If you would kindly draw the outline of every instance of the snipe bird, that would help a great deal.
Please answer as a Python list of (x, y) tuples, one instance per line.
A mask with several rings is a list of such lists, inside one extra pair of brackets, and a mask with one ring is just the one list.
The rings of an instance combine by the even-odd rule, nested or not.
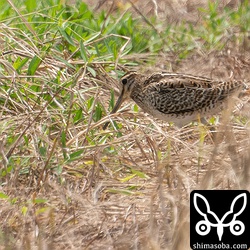
[[(124, 101), (129, 98), (133, 99), (138, 106), (144, 111), (155, 117), (168, 122), (173, 122), (176, 126), (181, 127), (193, 121), (206, 116), (213, 115), (226, 107), (229, 99), (234, 96), (238, 96), (241, 91), (245, 86), (243, 82), (234, 80), (222, 81), (215, 80), (208, 78), (176, 73), (167, 73), (163, 72), (159, 73), (154, 73), (149, 76), (135, 72), (129, 72), (122, 77), (120, 81), (122, 87), (120, 95), (111, 113), (112, 114), (116, 112)], [(106, 129), (109, 123), (108, 121), (103, 128)]]

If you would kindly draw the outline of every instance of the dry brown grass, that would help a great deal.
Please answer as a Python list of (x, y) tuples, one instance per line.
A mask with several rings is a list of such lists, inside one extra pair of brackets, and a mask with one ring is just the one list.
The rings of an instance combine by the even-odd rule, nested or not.
[[(8, 196), (1, 198), (0, 211), (0, 249), (167, 249), (184, 250), (189, 248), (189, 196), (192, 189), (250, 189), (250, 131), (248, 122), (249, 114), (249, 96), (244, 97), (232, 111), (221, 114), (219, 121), (215, 125), (216, 131), (215, 135), (207, 128), (200, 124), (195, 124), (179, 129), (154, 119), (141, 111), (137, 113), (131, 110), (131, 103), (127, 103), (120, 112), (111, 117), (123, 125), (119, 131), (111, 128), (105, 132), (101, 127), (110, 117), (105, 116), (97, 122), (93, 121), (95, 103), (100, 102), (107, 108), (110, 97), (110, 89), (118, 90), (118, 83), (105, 70), (103, 65), (96, 63), (91, 64), (97, 73), (96, 78), (84, 69), (76, 72), (60, 61), (50, 57), (44, 57), (33, 79), (42, 86), (40, 92), (33, 92), (33, 98), (28, 98), (27, 87), (33, 83), (31, 78), (17, 73), (9, 63), (9, 56), (14, 63), (18, 56), (32, 58), (38, 49), (20, 40), (18, 48), (13, 48), (10, 53), (1, 55), (0, 63), (8, 74), (0, 75), (0, 84), (11, 84), (11, 89), (8, 93), (1, 89), (0, 96), (5, 101), (0, 113), (0, 149), (1, 169), (9, 173), (1, 176), (0, 193)], [(221, 52), (195, 53), (178, 63), (171, 58), (172, 54), (166, 55), (157, 55), (158, 59), (156, 65), (146, 69), (142, 66), (139, 70), (150, 71), (165, 69), (226, 79), (233, 72), (235, 78), (249, 80), (249, 50), (242, 54), (239, 48), (231, 48)], [(83, 116), (88, 118), (86, 123), (73, 123), (73, 105), (83, 109)], [(15, 31), (0, 23), (1, 33), (12, 39), (17, 39)], [(59, 85), (47, 84), (58, 77), (58, 68), (65, 68), (60, 73), (60, 81)], [(94, 96), (93, 107), (85, 111), (85, 101)], [(72, 160), (64, 160), (75, 152), (81, 152)], [(19, 103), (10, 96), (14, 91), (19, 98)], [(39, 96), (48, 92), (51, 98), (44, 99)], [(153, 55), (142, 55), (141, 66), (145, 58)], [(45, 154), (41, 153), (41, 148), (47, 149)], [(51, 50), (53, 56), (59, 52)], [(65, 146), (63, 142), (63, 134), (65, 134)], [(9, 165), (15, 166), (9, 171)], [(135, 54), (136, 60), (141, 59)], [(65, 99), (68, 93), (70, 98)]]

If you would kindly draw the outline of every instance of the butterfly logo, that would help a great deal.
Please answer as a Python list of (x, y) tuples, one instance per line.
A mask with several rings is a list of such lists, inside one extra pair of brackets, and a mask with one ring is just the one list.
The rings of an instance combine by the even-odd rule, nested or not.
[[(245, 230), (245, 226), (242, 221), (236, 219), (245, 209), (247, 204), (247, 197), (246, 193), (243, 193), (236, 196), (233, 200), (230, 207), (230, 210), (225, 213), (220, 220), (217, 215), (212, 211), (210, 210), (210, 206), (207, 200), (203, 195), (196, 193), (195, 192), (193, 199), (194, 206), (196, 210), (204, 219), (196, 223), (195, 229), (198, 234), (202, 236), (208, 235), (212, 227), (218, 228), (217, 229), (217, 234), (220, 242), (222, 240), (223, 232), (224, 234), (224, 229), (225, 227), (229, 227), (230, 231), (233, 235), (238, 236), (242, 234)], [(243, 204), (241, 208), (240, 208), (238, 212), (235, 204), (240, 202), (240, 199), (243, 199)], [(225, 220), (228, 219), (228, 216), (232, 217), (231, 221), (229, 223), (225, 223)], [(198, 206), (198, 199), (199, 201), (206, 205), (204, 206)], [(211, 222), (211, 219), (213, 219), (213, 222)], [(205, 207), (205, 212), (204, 210)]]

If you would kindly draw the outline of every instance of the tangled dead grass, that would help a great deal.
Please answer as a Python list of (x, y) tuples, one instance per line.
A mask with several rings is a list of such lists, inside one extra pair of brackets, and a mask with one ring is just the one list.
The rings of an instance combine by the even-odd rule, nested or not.
[[(128, 106), (114, 118), (124, 125), (119, 136), (98, 145), (98, 140), (108, 134), (117, 134), (115, 130), (104, 131), (99, 127), (107, 121), (107, 116), (95, 124), (90, 118), (87, 124), (73, 124), (69, 116), (62, 115), (64, 110), (53, 109), (53, 113), (47, 109), (49, 104), (43, 102), (39, 106), (24, 102), (6, 113), (7, 105), (1, 119), (2, 138), (1, 136), (2, 164), (8, 169), (6, 153), (10, 152), (16, 163), (15, 168), (5, 179), (1, 188), (11, 198), (1, 202), (1, 243), (6, 247), (24, 249), (44, 248), (51, 249), (100, 249), (105, 246), (117, 249), (184, 249), (189, 243), (189, 194), (192, 189), (249, 189), (249, 123), (242, 123), (237, 116), (221, 118), (216, 128), (217, 134), (215, 138), (207, 128), (200, 125), (188, 126), (179, 130), (155, 120), (142, 112), (133, 114)], [(108, 99), (109, 91), (92, 85), (79, 89), (76, 84), (74, 88), (66, 90), (75, 94), (70, 102), (80, 102), (82, 95), (86, 90), (85, 95), (94, 95), (103, 100)], [(4, 138), (11, 130), (18, 139), (25, 134), (29, 142), (23, 151), (24, 138), (20, 139), (17, 144), (7, 144)], [(63, 163), (63, 154), (69, 154), (77, 149), (82, 151), (79, 159)], [(66, 148), (62, 147), (60, 140), (62, 123), (67, 127), (67, 141)], [(49, 152), (44, 158), (39, 154), (37, 146), (42, 139)], [(249, 105), (247, 98), (239, 115), (247, 117)], [(95, 127), (96, 131), (92, 138), (93, 144), (88, 142), (86, 137)], [(20, 169), (18, 162), (29, 161), (26, 169)], [(54, 128), (48, 133), (44, 133), (43, 126)], [(13, 89), (15, 83), (24, 81), (17, 76), (13, 82)], [(116, 154), (106, 150), (112, 147)], [(46, 200), (39, 203), (39, 196)], [(86, 92), (90, 87), (94, 86), (92, 91)], [(88, 79), (88, 83), (96, 80)]]
[[(8, 74), (0, 75), (2, 87), (4, 84), (12, 86), (8, 92), (1, 88), (0, 97), (4, 102), (0, 116), (0, 141), (1, 167), (7, 174), (1, 176), (0, 235), (1, 249), (152, 249), (189, 249), (189, 196), (192, 189), (250, 189), (249, 114), (249, 95), (241, 101), (242, 106), (234, 112), (224, 112), (216, 125), (216, 136), (207, 128), (199, 124), (190, 125), (178, 130), (168, 124), (154, 119), (141, 111), (137, 113), (131, 111), (131, 103), (127, 104), (120, 112), (111, 117), (123, 125), (119, 130), (113, 129), (104, 131), (100, 128), (110, 119), (106, 116), (94, 123), (95, 105), (99, 102), (108, 110), (111, 89), (118, 91), (118, 82), (109, 76), (100, 64), (92, 64), (97, 73), (95, 77), (86, 71), (86, 67), (77, 72), (53, 58), (45, 57), (32, 79), (24, 75), (19, 75), (8, 62), (10, 56), (14, 62), (18, 56), (33, 57), (32, 51), (37, 51), (28, 44), (22, 43), (19, 48), (14, 48), (7, 54), (1, 54), (1, 63)], [(219, 78), (228, 78), (232, 70), (236, 78), (249, 79), (249, 53), (242, 55), (239, 51), (231, 50), (219, 54), (212, 52), (208, 55), (195, 54), (177, 64), (169, 59), (169, 67), (177, 71)], [(82, 109), (87, 122), (73, 123), (75, 105)], [(9, 35), (11, 39), (15, 39), (15, 32), (1, 25), (2, 34)], [(57, 78), (59, 68), (64, 68), (60, 75), (60, 83), (50, 84), (52, 80)], [(40, 91), (32, 91), (27, 87), (35, 83), (40, 85)], [(86, 109), (86, 103), (93, 96), (94, 100), (90, 109)], [(155, 66), (158, 70), (162, 68), (163, 57)], [(11, 93), (15, 93), (18, 103), (13, 97)], [(45, 94), (49, 96), (45, 99), (40, 97)]]

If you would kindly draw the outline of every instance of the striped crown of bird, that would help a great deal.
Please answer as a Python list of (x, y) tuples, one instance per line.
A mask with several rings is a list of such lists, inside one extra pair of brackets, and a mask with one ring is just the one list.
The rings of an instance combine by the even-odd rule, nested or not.
[[(146, 75), (135, 72), (129, 72), (122, 77), (120, 81), (121, 85), (121, 93), (111, 113), (112, 114), (117, 112), (122, 103), (127, 99), (130, 98), (145, 112), (155, 117), (168, 122), (173, 122), (176, 126), (181, 127), (191, 122), (203, 117), (213, 115), (225, 108), (226, 108), (229, 98), (234, 96), (238, 96), (245, 87), (245, 85), (242, 81), (232, 80), (224, 81), (214, 80), (209, 78), (177, 73), (168, 73), (164, 72), (154, 73), (150, 75)], [(110, 123), (105, 123), (104, 130), (108, 125)]]

